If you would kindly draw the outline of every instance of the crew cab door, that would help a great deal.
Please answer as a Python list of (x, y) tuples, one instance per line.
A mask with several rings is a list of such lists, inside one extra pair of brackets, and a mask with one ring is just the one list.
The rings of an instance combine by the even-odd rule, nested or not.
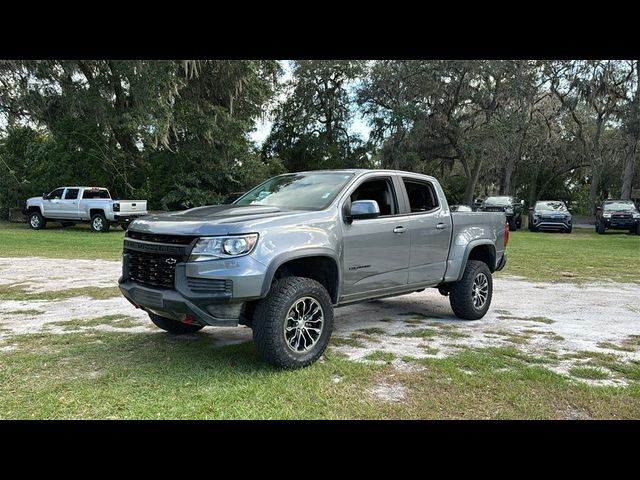
[(65, 189), (63, 188), (58, 188), (47, 195), (47, 199), (43, 199), (42, 207), (43, 205), (43, 213), (46, 218), (61, 218), (61, 212), (60, 214), (61, 207), (61, 203)]
[(439, 200), (439, 194), (443, 198), (443, 193), (438, 191), (435, 184), (423, 178), (402, 175), (402, 182), (409, 215), (406, 223), (409, 231), (411, 246), (408, 277), (408, 283), (440, 283), (443, 279), (445, 274), (452, 232), (452, 220), (447, 204)]
[(58, 211), (60, 215), (60, 218), (69, 219), (79, 219), (78, 208), (78, 198), (79, 188), (66, 188), (63, 199), (58, 203)]
[[(407, 284), (409, 259), (409, 236), (407, 232), (407, 215), (401, 213), (398, 193), (391, 174), (371, 174), (365, 176), (349, 189), (348, 194), (341, 200), (340, 209), (344, 245), (343, 260), (343, 300), (365, 298), (372, 293), (401, 287)], [(380, 216), (376, 218), (348, 220), (351, 204), (355, 200), (376, 200), (380, 210)]]

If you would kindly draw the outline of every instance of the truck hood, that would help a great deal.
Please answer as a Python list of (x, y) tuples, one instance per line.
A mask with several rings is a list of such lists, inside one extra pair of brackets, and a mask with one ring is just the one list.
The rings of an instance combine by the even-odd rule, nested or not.
[(217, 205), (194, 208), (187, 210), (151, 215), (135, 220), (129, 228), (135, 231), (162, 234), (185, 235), (222, 235), (233, 233), (249, 233), (251, 229), (256, 228), (261, 224), (284, 217), (300, 215), (309, 212), (285, 210), (275, 207), (251, 205), (244, 206), (230, 205)]

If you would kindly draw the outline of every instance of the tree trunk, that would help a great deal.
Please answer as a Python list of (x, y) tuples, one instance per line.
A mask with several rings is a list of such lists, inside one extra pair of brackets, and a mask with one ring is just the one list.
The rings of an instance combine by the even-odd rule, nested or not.
[(597, 195), (600, 179), (600, 173), (596, 167), (592, 167), (592, 175), (590, 191), (589, 196), (589, 211), (591, 215), (595, 214)]
[(623, 176), (622, 188), (621, 195), (621, 199), (625, 200), (629, 200), (631, 198), (631, 194), (633, 177), (633, 167), (637, 149), (637, 145), (632, 145), (627, 152), (624, 165)]
[(515, 156), (509, 155), (507, 162), (503, 170), (503, 175), (502, 175), (500, 191), (500, 195), (510, 195), (511, 191), (511, 184), (513, 173), (515, 161)]
[(472, 205), (474, 198), (475, 188), (479, 177), (482, 161), (481, 159), (476, 159), (473, 166), (473, 169), (469, 176), (467, 176), (467, 184), (465, 190), (463, 201), (463, 204), (468, 205)]

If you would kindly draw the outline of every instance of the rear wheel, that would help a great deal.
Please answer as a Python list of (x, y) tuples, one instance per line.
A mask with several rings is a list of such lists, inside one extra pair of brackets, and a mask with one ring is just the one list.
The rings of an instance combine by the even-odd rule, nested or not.
[(155, 313), (148, 312), (149, 316), (153, 323), (158, 327), (172, 334), (180, 334), (193, 333), (201, 330), (204, 326), (197, 324), (188, 324), (154, 314)]
[(491, 303), (492, 295), (492, 277), (491, 272), (486, 263), (476, 260), (468, 260), (463, 277), (460, 281), (453, 283), (450, 288), (450, 304), (453, 311), (458, 318), (466, 320), (474, 320), (482, 318), (488, 310)]
[(95, 232), (106, 232), (110, 229), (110, 225), (103, 214), (99, 213), (95, 214), (91, 217), (91, 229)]
[(29, 224), (30, 228), (35, 229), (44, 229), (46, 226), (46, 221), (39, 211), (34, 211), (30, 213), (29, 218)]
[(317, 360), (321, 356), (328, 344), (333, 326), (333, 308), (331, 298), (323, 285), (312, 279), (300, 277), (286, 277), (275, 282), (271, 287), (269, 294), (256, 305), (252, 325), (254, 340), (258, 354), (267, 362), (277, 367), (291, 369), (306, 367)]

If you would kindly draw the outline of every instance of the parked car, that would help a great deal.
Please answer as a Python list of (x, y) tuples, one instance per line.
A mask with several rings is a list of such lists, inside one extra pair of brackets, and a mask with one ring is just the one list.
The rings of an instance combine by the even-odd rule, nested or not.
[(547, 201), (537, 201), (534, 207), (530, 208), (529, 217), (529, 230), (535, 232), (541, 230), (561, 230), (571, 234), (572, 230), (572, 216), (564, 201), (549, 200)]
[(597, 234), (604, 234), (607, 229), (616, 230), (627, 230), (631, 233), (635, 233), (640, 235), (640, 213), (632, 200), (605, 200), (596, 209), (596, 219), (595, 226)]
[(473, 211), (472, 207), (471, 207), (467, 205), (453, 205), (449, 207), (452, 212), (471, 212)]
[(282, 368), (301, 368), (317, 360), (327, 346), (332, 330), (334, 307), (380, 298), (410, 293), (432, 286), (448, 297), (455, 316), (468, 320), (480, 319), (488, 310), (492, 296), (492, 273), (505, 267), (508, 232), (502, 213), (467, 214), (451, 213), (442, 188), (434, 177), (392, 170), (331, 170), (286, 174), (271, 178), (229, 205), (205, 206), (184, 211), (153, 215), (133, 221), (124, 238), (123, 272), (118, 284), (122, 293), (136, 307), (146, 311), (155, 325), (173, 334), (196, 332), (206, 326), (250, 325), (259, 356)]
[(503, 212), (509, 225), (510, 230), (514, 231), (521, 227), (522, 215), (522, 210), (524, 205), (524, 201), (517, 202), (512, 196), (492, 196), (485, 199), (478, 209), (478, 211), (485, 212)]
[(60, 187), (41, 197), (33, 197), (28, 199), (22, 212), (29, 217), (28, 224), (33, 229), (43, 229), (49, 221), (59, 222), (64, 226), (69, 226), (82, 222), (89, 222), (93, 231), (100, 232), (105, 232), (109, 230), (112, 223), (120, 225), (123, 229), (127, 228), (131, 221), (147, 214), (147, 200), (113, 200), (107, 188), (96, 187)]

